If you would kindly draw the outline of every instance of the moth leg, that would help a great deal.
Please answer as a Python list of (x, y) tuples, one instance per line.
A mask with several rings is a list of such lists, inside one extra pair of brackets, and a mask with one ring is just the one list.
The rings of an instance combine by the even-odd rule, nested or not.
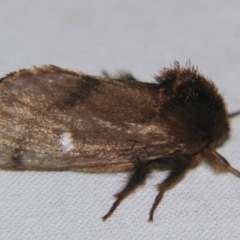
[(104, 221), (112, 215), (112, 214), (124, 198), (125, 198), (130, 194), (139, 186), (145, 182), (147, 176), (150, 171), (149, 170), (148, 164), (143, 162), (139, 160), (136, 164), (132, 174), (131, 174), (129, 179), (125, 187), (118, 193), (114, 195), (117, 199), (113, 204), (108, 213), (102, 218), (103, 220)]
[(209, 149), (207, 148), (206, 150), (205, 148), (203, 153), (205, 157), (207, 160), (216, 171), (224, 172), (228, 171), (234, 174), (235, 176), (240, 177), (240, 173), (237, 169), (233, 168), (225, 158), (219, 154), (214, 150), (213, 149)]
[(109, 79), (111, 79), (110, 75), (106, 70), (102, 70), (102, 72), (101, 72), (103, 76)]
[(117, 78), (119, 80), (125, 81), (128, 82), (138, 82), (138, 80), (131, 74), (127, 72), (120, 72)]
[(110, 79), (120, 81), (131, 82), (129, 83), (134, 82), (138, 82), (138, 80), (131, 74), (127, 72), (120, 72), (116, 75), (111, 76), (106, 70), (102, 70), (102, 75), (107, 78)]
[(166, 191), (179, 181), (184, 175), (186, 171), (186, 168), (181, 168), (176, 170), (172, 170), (169, 174), (167, 178), (160, 184), (157, 185), (157, 186), (159, 192), (157, 196), (156, 197), (149, 214), (149, 220), (147, 221), (152, 222), (153, 220), (153, 216), (156, 209), (159, 203), (160, 203), (165, 192)]

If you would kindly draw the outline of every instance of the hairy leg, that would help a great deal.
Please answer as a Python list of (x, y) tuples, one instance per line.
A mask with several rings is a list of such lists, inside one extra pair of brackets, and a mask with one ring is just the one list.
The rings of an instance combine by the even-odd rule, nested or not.
[(117, 198), (115, 202), (113, 204), (108, 213), (102, 218), (104, 222), (108, 217), (110, 217), (115, 210), (124, 198), (125, 198), (135, 190), (136, 188), (144, 183), (149, 172), (150, 172), (149, 169), (148, 164), (143, 162), (139, 160), (136, 164), (132, 174), (130, 176), (129, 180), (124, 188), (118, 193), (114, 196)]
[(204, 149), (204, 152), (203, 152), (206, 159), (215, 170), (220, 172), (224, 172), (228, 171), (232, 173), (238, 177), (240, 177), (240, 172), (236, 169), (232, 167), (224, 157), (217, 153), (214, 149), (208, 148)]
[(158, 190), (159, 192), (157, 196), (156, 197), (149, 214), (149, 220), (147, 221), (152, 222), (153, 220), (153, 216), (156, 209), (159, 203), (160, 203), (165, 192), (166, 191), (179, 181), (181, 180), (181, 179), (184, 175), (186, 171), (186, 168), (179, 168), (181, 169), (177, 169), (170, 172), (168, 176), (162, 183), (157, 185)]

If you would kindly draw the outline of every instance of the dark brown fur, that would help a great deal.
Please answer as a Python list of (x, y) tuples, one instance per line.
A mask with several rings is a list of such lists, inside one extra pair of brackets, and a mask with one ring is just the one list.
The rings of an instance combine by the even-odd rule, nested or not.
[(115, 195), (116, 199), (110, 211), (103, 217), (104, 221), (111, 215), (123, 199), (131, 193), (140, 185), (144, 183), (148, 174), (154, 169), (170, 171), (167, 178), (158, 185), (158, 193), (150, 212), (149, 221), (152, 221), (154, 212), (165, 192), (183, 178), (187, 171), (197, 166), (201, 160), (202, 155), (216, 171), (230, 171), (239, 177), (240, 173), (235, 169), (220, 155), (215, 151), (215, 147), (223, 141), (229, 134), (229, 125), (228, 116), (223, 99), (214, 84), (199, 73), (197, 69), (190, 66), (182, 67), (176, 62), (173, 68), (163, 70), (156, 78), (156, 83), (143, 83), (138, 81), (130, 74), (120, 74), (119, 78), (111, 79), (106, 72), (104, 77), (97, 77), (74, 72), (53, 66), (47, 66), (30, 70), (21, 70), (8, 75), (0, 80), (0, 168), (7, 170), (34, 170), (38, 171), (49, 170), (113, 171), (126, 170), (131, 170), (130, 178), (124, 189)]

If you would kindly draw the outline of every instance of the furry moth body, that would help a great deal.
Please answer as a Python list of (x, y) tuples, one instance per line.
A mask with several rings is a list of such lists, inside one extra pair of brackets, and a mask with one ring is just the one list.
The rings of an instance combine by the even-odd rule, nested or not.
[(9, 170), (25, 170), (46, 171), (69, 170), (92, 171), (109, 171), (130, 170), (131, 174), (125, 187), (116, 195), (116, 200), (110, 210), (103, 218), (104, 221), (111, 215), (123, 199), (135, 190), (139, 185), (143, 184), (148, 174), (154, 169), (170, 171), (167, 177), (162, 183), (157, 185), (158, 193), (151, 209), (149, 217), (149, 222), (153, 220), (154, 211), (161, 200), (165, 191), (182, 179), (186, 172), (199, 164), (202, 156), (215, 170), (224, 172), (229, 171), (240, 177), (240, 173), (235, 169), (219, 154), (215, 150), (216, 145), (222, 142), (229, 133), (229, 120), (223, 99), (214, 84), (198, 72), (197, 68), (191, 66), (181, 67), (176, 61), (173, 67), (164, 69), (160, 74), (155, 77), (156, 83), (145, 83), (137, 81), (129, 74), (123, 75), (116, 79), (92, 76), (63, 69), (53, 66), (46, 66), (29, 70), (22, 70), (8, 74), (0, 80), (0, 169)]

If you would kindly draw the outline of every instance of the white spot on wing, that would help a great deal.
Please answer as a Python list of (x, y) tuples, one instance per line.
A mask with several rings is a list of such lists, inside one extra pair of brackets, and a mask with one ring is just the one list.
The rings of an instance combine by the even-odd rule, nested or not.
[(62, 134), (60, 140), (61, 145), (63, 153), (66, 153), (73, 149), (73, 145), (72, 142), (73, 140), (71, 134), (68, 132), (66, 132)]

